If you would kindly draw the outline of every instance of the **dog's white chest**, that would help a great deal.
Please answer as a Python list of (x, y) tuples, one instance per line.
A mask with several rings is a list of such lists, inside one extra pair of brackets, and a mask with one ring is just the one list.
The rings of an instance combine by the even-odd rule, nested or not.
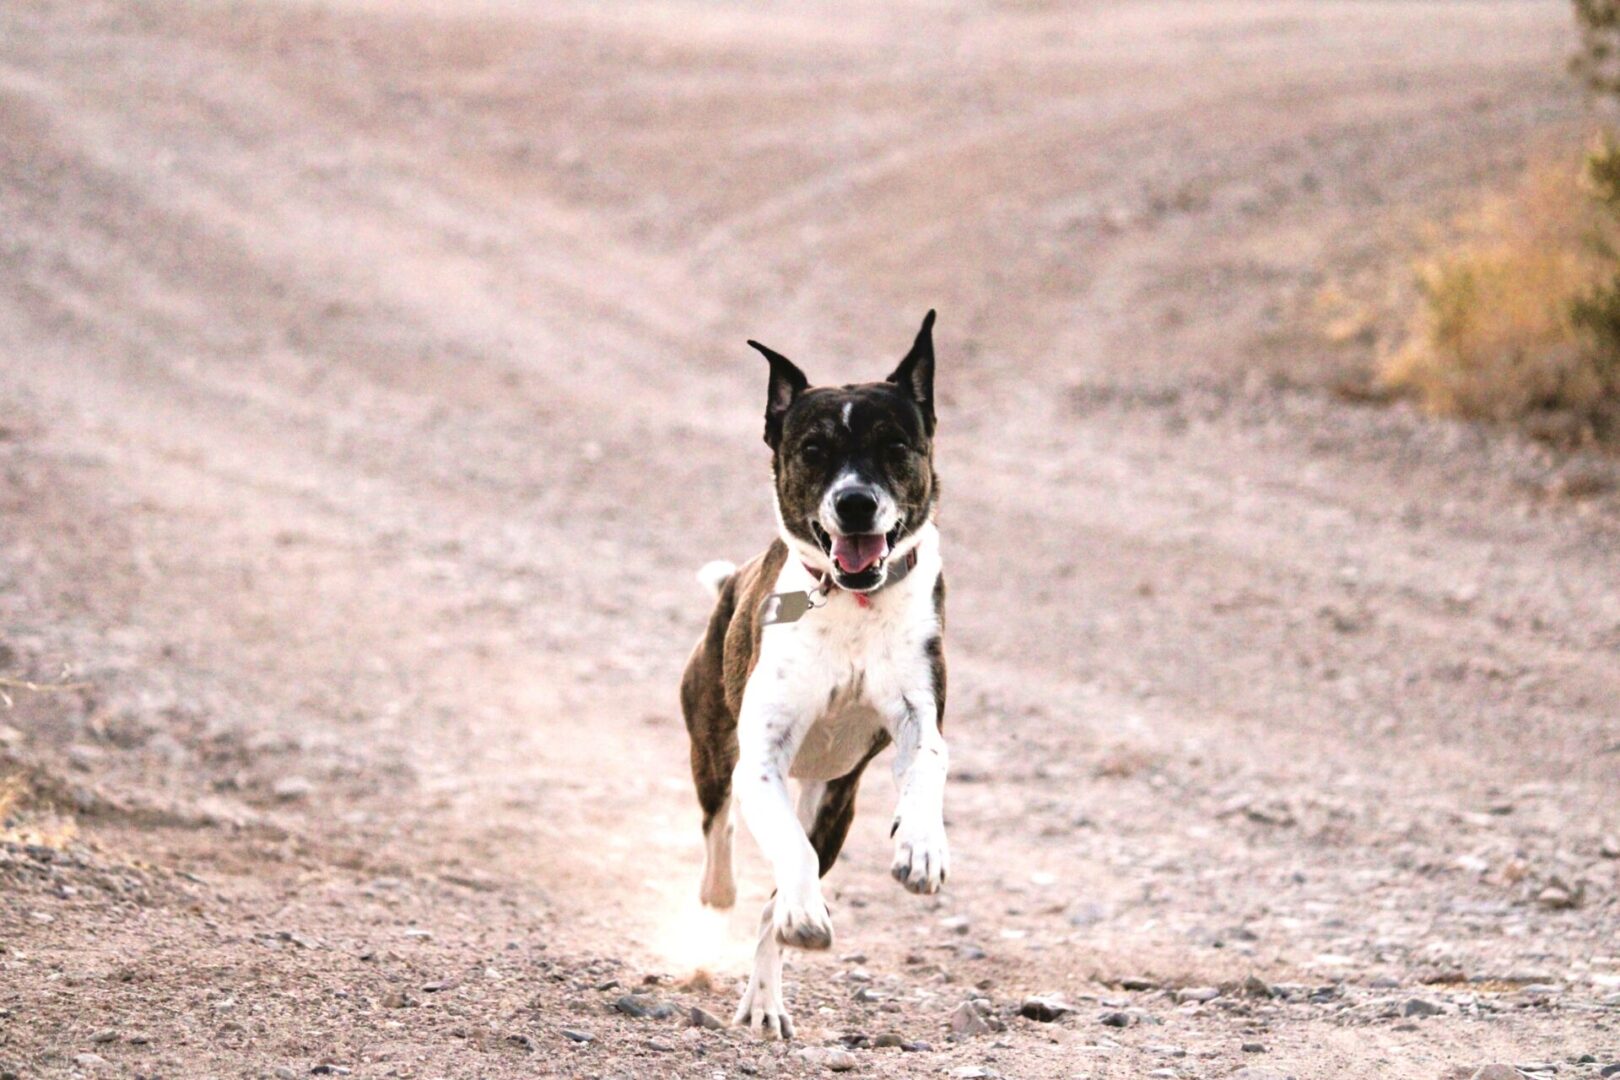
[(790, 766), (790, 775), (796, 779), (823, 781), (837, 778), (850, 772), (870, 750), (883, 725), (880, 715), (869, 704), (851, 697), (835, 699), (826, 712), (808, 729)]

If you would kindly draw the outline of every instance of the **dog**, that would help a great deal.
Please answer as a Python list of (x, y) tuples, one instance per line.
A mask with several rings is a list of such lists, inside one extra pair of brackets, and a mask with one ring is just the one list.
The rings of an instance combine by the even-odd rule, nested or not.
[(884, 381), (814, 389), (794, 362), (753, 340), (747, 343), (770, 362), (763, 438), (770, 449), (779, 537), (742, 568), (716, 561), (698, 572), (716, 599), (711, 618), (685, 669), (680, 691), (706, 851), (701, 902), (722, 909), (734, 905), (733, 804), (771, 864), (775, 889), (761, 916), (753, 972), (734, 1018), (770, 1038), (794, 1037), (782, 990), (782, 946), (828, 949), (834, 933), (820, 880), (834, 864), (852, 822), (858, 785), (868, 763), (893, 742), (899, 797), (890, 832), (895, 843), (891, 875), (912, 893), (935, 894), (947, 879), (949, 860), (942, 805), (949, 758), (942, 732), (947, 680), (943, 646), (945, 592), (936, 509), (933, 311), (928, 312), (907, 355)]

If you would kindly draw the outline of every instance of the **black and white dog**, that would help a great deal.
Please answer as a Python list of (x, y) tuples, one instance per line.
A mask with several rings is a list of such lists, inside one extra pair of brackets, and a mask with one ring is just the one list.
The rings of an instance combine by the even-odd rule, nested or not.
[[(788, 1039), (794, 1034), (781, 994), (781, 945), (825, 950), (833, 934), (819, 879), (833, 866), (851, 824), (859, 779), (869, 762), (893, 741), (899, 797), (891, 832), (896, 844), (891, 874), (913, 893), (934, 893), (945, 880), (949, 861), (941, 807), (949, 757), (941, 734), (946, 685), (943, 653), (944, 585), (935, 512), (939, 487), (933, 467), (933, 311), (928, 313), (908, 355), (885, 381), (814, 389), (793, 362), (752, 340), (770, 364), (764, 439), (771, 449), (779, 539), (743, 567), (711, 562), (699, 575), (716, 593), (716, 607), (684, 673), (681, 694), (706, 844), (701, 900), (721, 909), (734, 904), (732, 800), (772, 865), (776, 893), (764, 908), (752, 977), (733, 1021)], [(788, 778), (798, 780), (797, 804), (788, 789)]]

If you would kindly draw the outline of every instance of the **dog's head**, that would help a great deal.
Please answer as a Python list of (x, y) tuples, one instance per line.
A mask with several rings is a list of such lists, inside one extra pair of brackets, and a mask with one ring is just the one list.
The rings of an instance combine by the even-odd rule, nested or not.
[(772, 450), (777, 510), (784, 537), (803, 561), (831, 573), (839, 588), (866, 593), (884, 584), (892, 559), (915, 546), (917, 532), (932, 519), (937, 498), (932, 444), (935, 427), (933, 392), (934, 360), (931, 332), (935, 315), (929, 311), (910, 351), (885, 381), (812, 389), (802, 371), (790, 360), (754, 341), (748, 342), (771, 362), (764, 438)]

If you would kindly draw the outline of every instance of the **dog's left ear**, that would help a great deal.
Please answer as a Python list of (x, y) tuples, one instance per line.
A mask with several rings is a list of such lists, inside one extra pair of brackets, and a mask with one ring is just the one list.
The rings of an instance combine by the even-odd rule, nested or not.
[(911, 350), (887, 380), (908, 392), (922, 412), (927, 433), (932, 436), (936, 421), (934, 409), (934, 354), (931, 331), (935, 320), (935, 310), (930, 310), (924, 318)]
[(808, 378), (791, 360), (755, 341), (749, 340), (747, 344), (762, 354), (769, 362), (770, 366), (764, 439), (774, 452), (780, 445), (785, 417), (792, 404), (808, 387)]

